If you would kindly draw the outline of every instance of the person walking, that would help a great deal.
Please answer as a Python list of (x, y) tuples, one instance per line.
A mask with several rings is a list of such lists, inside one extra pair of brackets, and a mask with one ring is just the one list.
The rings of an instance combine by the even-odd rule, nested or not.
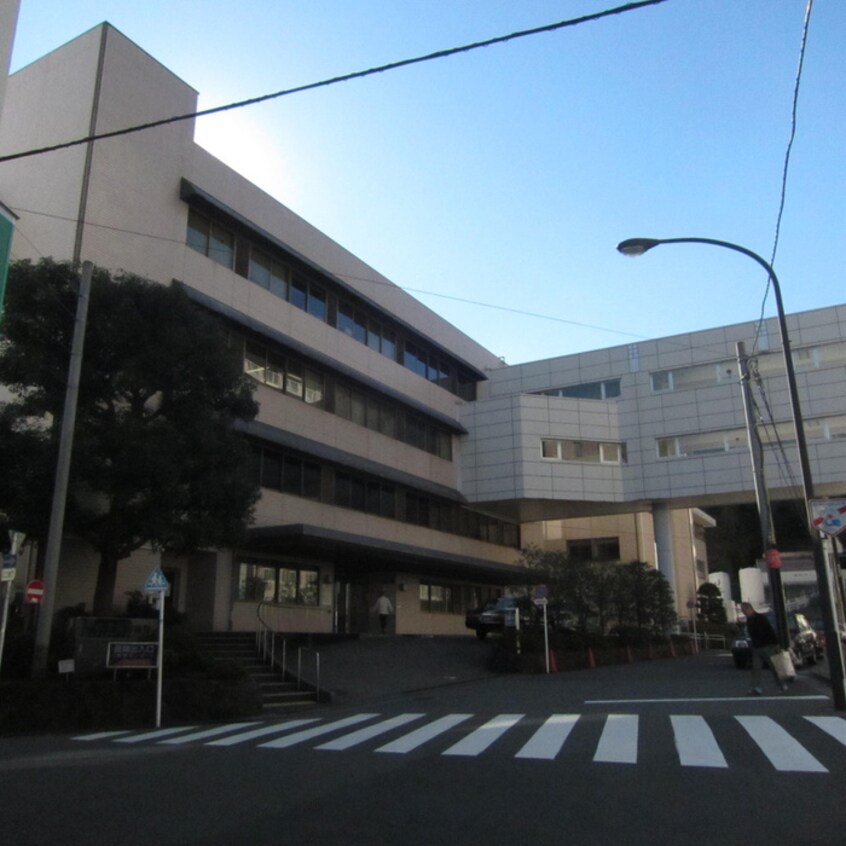
[(774, 654), (780, 651), (780, 645), (776, 634), (768, 619), (764, 614), (757, 612), (749, 602), (745, 602), (740, 605), (746, 619), (747, 634), (752, 646), (752, 665), (751, 686), (749, 691), (750, 695), (762, 695), (761, 678), (763, 666), (768, 663), (773, 672), (777, 684), (783, 692), (787, 689), (786, 683), (779, 678), (771, 659)]
[(372, 611), (378, 614), (381, 632), (383, 635), (386, 634), (388, 618), (394, 611), (392, 604), (383, 590), (375, 602)]

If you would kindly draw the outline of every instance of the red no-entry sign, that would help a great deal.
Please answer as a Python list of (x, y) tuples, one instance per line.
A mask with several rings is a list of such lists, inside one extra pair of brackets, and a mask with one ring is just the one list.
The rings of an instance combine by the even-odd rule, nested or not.
[(42, 580), (32, 580), (27, 584), (25, 592), (25, 602), (32, 604), (39, 604), (42, 602), (44, 594), (44, 585)]

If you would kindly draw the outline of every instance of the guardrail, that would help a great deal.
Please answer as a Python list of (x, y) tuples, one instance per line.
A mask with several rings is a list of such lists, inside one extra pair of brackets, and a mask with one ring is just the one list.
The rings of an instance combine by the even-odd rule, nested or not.
[(687, 632), (683, 635), (695, 641), (697, 644), (702, 643), (705, 649), (712, 648), (711, 645), (712, 642), (716, 644), (716, 648), (727, 649), (727, 640), (725, 636), (702, 633)]
[[(279, 669), (284, 677), (288, 675), (287, 661), (288, 641), (266, 621), (262, 613), (265, 608), (278, 609), (271, 603), (263, 601), (258, 603), (256, 613), (260, 626), (256, 631), (256, 646), (261, 658), (273, 668)], [(304, 654), (314, 655), (315, 677), (314, 685), (315, 693), (320, 696), (320, 652), (311, 648), (299, 646), (297, 650), (296, 676), (297, 690), (302, 690), (303, 662)]]

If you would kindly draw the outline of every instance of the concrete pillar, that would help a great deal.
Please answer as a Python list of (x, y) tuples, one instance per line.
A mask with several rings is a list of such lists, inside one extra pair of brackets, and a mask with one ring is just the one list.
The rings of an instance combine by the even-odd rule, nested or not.
[(673, 539), (671, 513), (667, 506), (658, 504), (653, 506), (653, 520), (656, 550), (656, 557), (658, 569), (666, 579), (675, 598), (678, 607), (677, 588), (675, 574), (675, 562), (673, 550)]

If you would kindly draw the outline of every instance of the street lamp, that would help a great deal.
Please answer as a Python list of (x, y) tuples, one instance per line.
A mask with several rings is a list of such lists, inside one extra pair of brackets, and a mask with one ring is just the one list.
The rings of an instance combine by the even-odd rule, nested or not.
[(761, 257), (745, 247), (729, 242), (708, 238), (685, 237), (664, 239), (636, 238), (623, 241), (616, 247), (623, 255), (634, 257), (642, 255), (654, 247), (666, 244), (703, 244), (721, 247), (746, 255), (766, 270), (774, 291), (789, 395), (801, 474), (808, 526), (811, 538), (825, 633), (829, 669), (835, 708), (839, 710), (846, 710), (846, 690), (844, 686), (844, 667), (839, 632), (837, 628), (828, 569), (819, 533), (814, 529), (810, 503), (814, 496), (813, 486), (802, 415), (798, 400), (796, 380), (779, 281), (771, 265)]

